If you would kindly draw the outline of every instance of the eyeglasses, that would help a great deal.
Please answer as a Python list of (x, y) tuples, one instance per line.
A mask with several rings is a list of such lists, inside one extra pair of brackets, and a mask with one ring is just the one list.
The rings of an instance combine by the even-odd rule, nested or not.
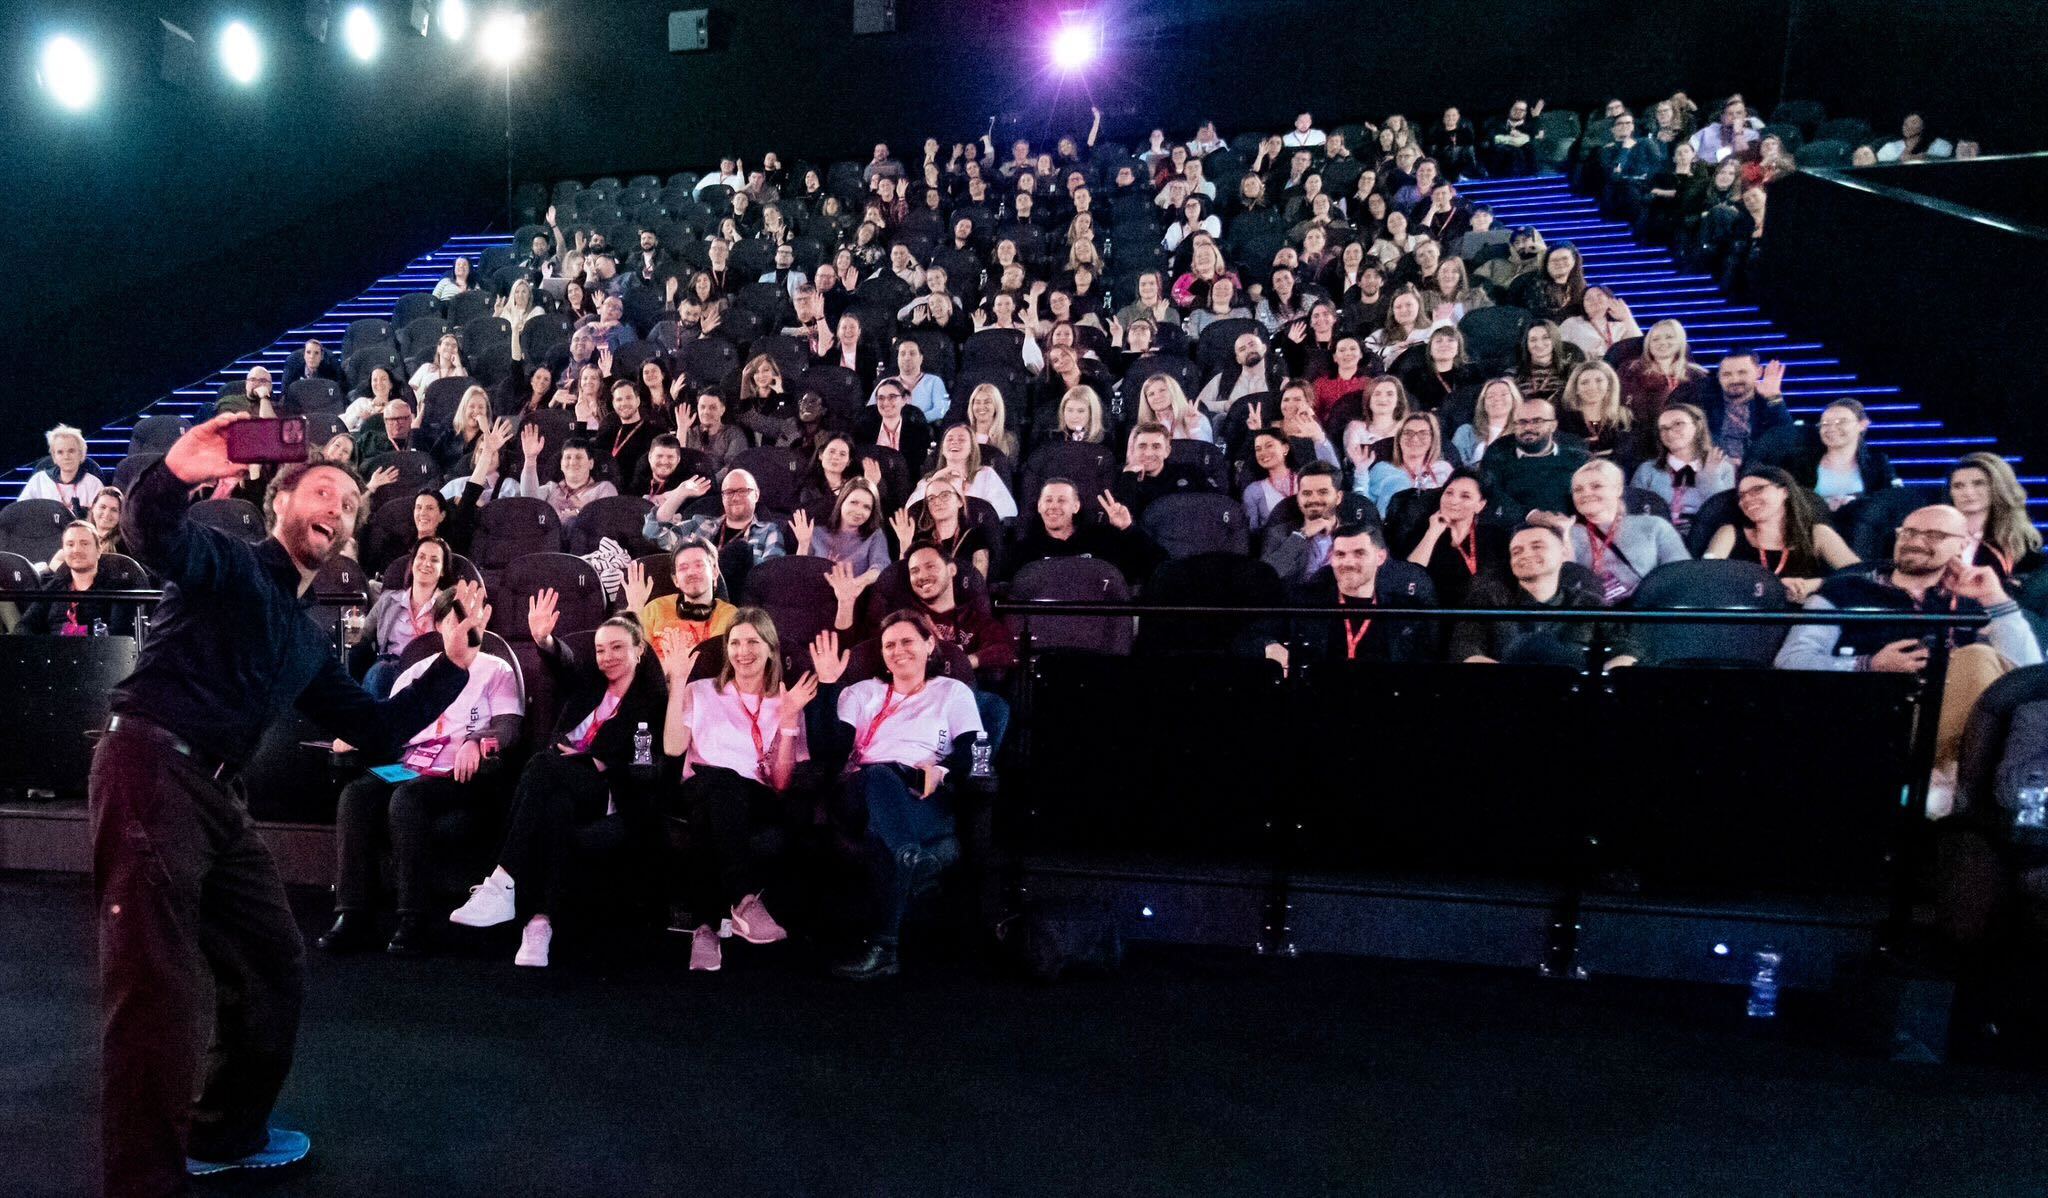
[(741, 496), (752, 495), (756, 493), (755, 489), (750, 487), (742, 487), (740, 488), (726, 488), (721, 490), (721, 496)]
[(1940, 530), (1901, 528), (1895, 529), (1895, 536), (1900, 541), (1913, 541), (1929, 544), (1939, 544), (1950, 539), (1962, 540), (1967, 539), (1965, 535)]

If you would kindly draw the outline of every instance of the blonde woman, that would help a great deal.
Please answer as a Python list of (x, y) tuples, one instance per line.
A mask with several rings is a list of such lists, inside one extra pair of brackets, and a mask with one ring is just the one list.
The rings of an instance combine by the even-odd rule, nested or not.
[(1618, 376), (1604, 361), (1595, 360), (1576, 365), (1568, 375), (1558, 402), (1560, 430), (1584, 438), (1588, 450), (1595, 459), (1635, 458), (1639, 455), (1631, 431), (1635, 423), (1622, 401)]
[(1454, 472), (1451, 463), (1443, 456), (1440, 427), (1433, 413), (1416, 412), (1403, 419), (1391, 450), (1372, 466), (1367, 477), (1366, 494), (1385, 516), (1394, 496), (1404, 490), (1439, 490)]
[(447, 460), (444, 464), (452, 474), (465, 474), (474, 463), (470, 456), (492, 424), (491, 400), (488, 391), (480, 385), (472, 385), (467, 388), (456, 406), (451, 421), (453, 438), (446, 443)]
[(1105, 439), (1102, 405), (1094, 390), (1087, 386), (1075, 386), (1067, 391), (1061, 400), (1057, 412), (1057, 422), (1053, 440), (1102, 444)]
[(1179, 384), (1172, 376), (1161, 373), (1146, 378), (1141, 388), (1139, 409), (1134, 423), (1154, 422), (1164, 426), (1173, 440), (1192, 440), (1217, 443), (1211, 421), (1186, 396)]
[(1690, 361), (1687, 333), (1680, 321), (1668, 318), (1654, 323), (1645, 335), (1642, 354), (1624, 365), (1619, 372), (1624, 403), (1638, 423), (1651, 422), (1671, 402), (1688, 399), (1687, 395), (1677, 394), (1682, 387), (1689, 391), (1707, 376), (1705, 370)]
[(1007, 428), (1006, 404), (1000, 388), (991, 383), (981, 383), (970, 394), (967, 405), (967, 424), (978, 443), (1000, 452), (1013, 463), (1017, 457), (1017, 438)]
[(459, 341), (453, 333), (444, 334), (438, 339), (433, 359), (421, 366), (407, 382), (412, 394), (423, 396), (427, 385), (444, 378), (468, 376), (462, 362)]
[(511, 357), (516, 362), (524, 362), (521, 340), (521, 335), (524, 325), (541, 313), (541, 309), (534, 303), (532, 282), (526, 278), (516, 280), (505, 298), (501, 299), (494, 309), (494, 315), (507, 321), (511, 329)]
[(1461, 462), (1475, 466), (1482, 460), (1488, 446), (1510, 432), (1515, 410), (1523, 397), (1512, 378), (1503, 376), (1492, 379), (1483, 384), (1475, 403), (1472, 421), (1457, 430), (1451, 446)]

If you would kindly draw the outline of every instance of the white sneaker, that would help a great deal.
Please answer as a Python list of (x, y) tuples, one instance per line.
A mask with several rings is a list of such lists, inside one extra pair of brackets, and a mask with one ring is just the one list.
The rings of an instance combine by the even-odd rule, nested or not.
[(471, 888), (471, 897), (448, 917), (452, 923), (478, 928), (486, 928), (509, 922), (516, 917), (513, 879), (498, 868), (480, 885)]
[(514, 962), (515, 966), (534, 967), (547, 967), (549, 963), (549, 951), (552, 933), (551, 923), (543, 919), (530, 920), (523, 930), (520, 948), (515, 955)]

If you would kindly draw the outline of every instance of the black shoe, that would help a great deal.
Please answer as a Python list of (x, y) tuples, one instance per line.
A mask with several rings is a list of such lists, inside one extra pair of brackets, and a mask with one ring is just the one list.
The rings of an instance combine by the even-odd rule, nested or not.
[(401, 914), (386, 948), (386, 953), (396, 956), (419, 956), (427, 954), (431, 948), (430, 930), (424, 918), (415, 914)]
[(878, 942), (866, 942), (856, 954), (832, 968), (832, 975), (844, 980), (865, 981), (895, 976), (900, 973), (900, 964), (896, 945)]
[(316, 946), (326, 952), (341, 954), (362, 951), (375, 947), (376, 931), (370, 915), (360, 912), (340, 912), (330, 929), (316, 939)]

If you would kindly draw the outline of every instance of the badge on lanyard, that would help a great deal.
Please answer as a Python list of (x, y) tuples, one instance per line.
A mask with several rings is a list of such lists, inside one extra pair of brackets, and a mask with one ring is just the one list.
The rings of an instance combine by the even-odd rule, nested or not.
[(443, 750), (450, 742), (449, 737), (439, 737), (407, 746), (400, 763), (418, 773), (425, 773), (433, 766)]

